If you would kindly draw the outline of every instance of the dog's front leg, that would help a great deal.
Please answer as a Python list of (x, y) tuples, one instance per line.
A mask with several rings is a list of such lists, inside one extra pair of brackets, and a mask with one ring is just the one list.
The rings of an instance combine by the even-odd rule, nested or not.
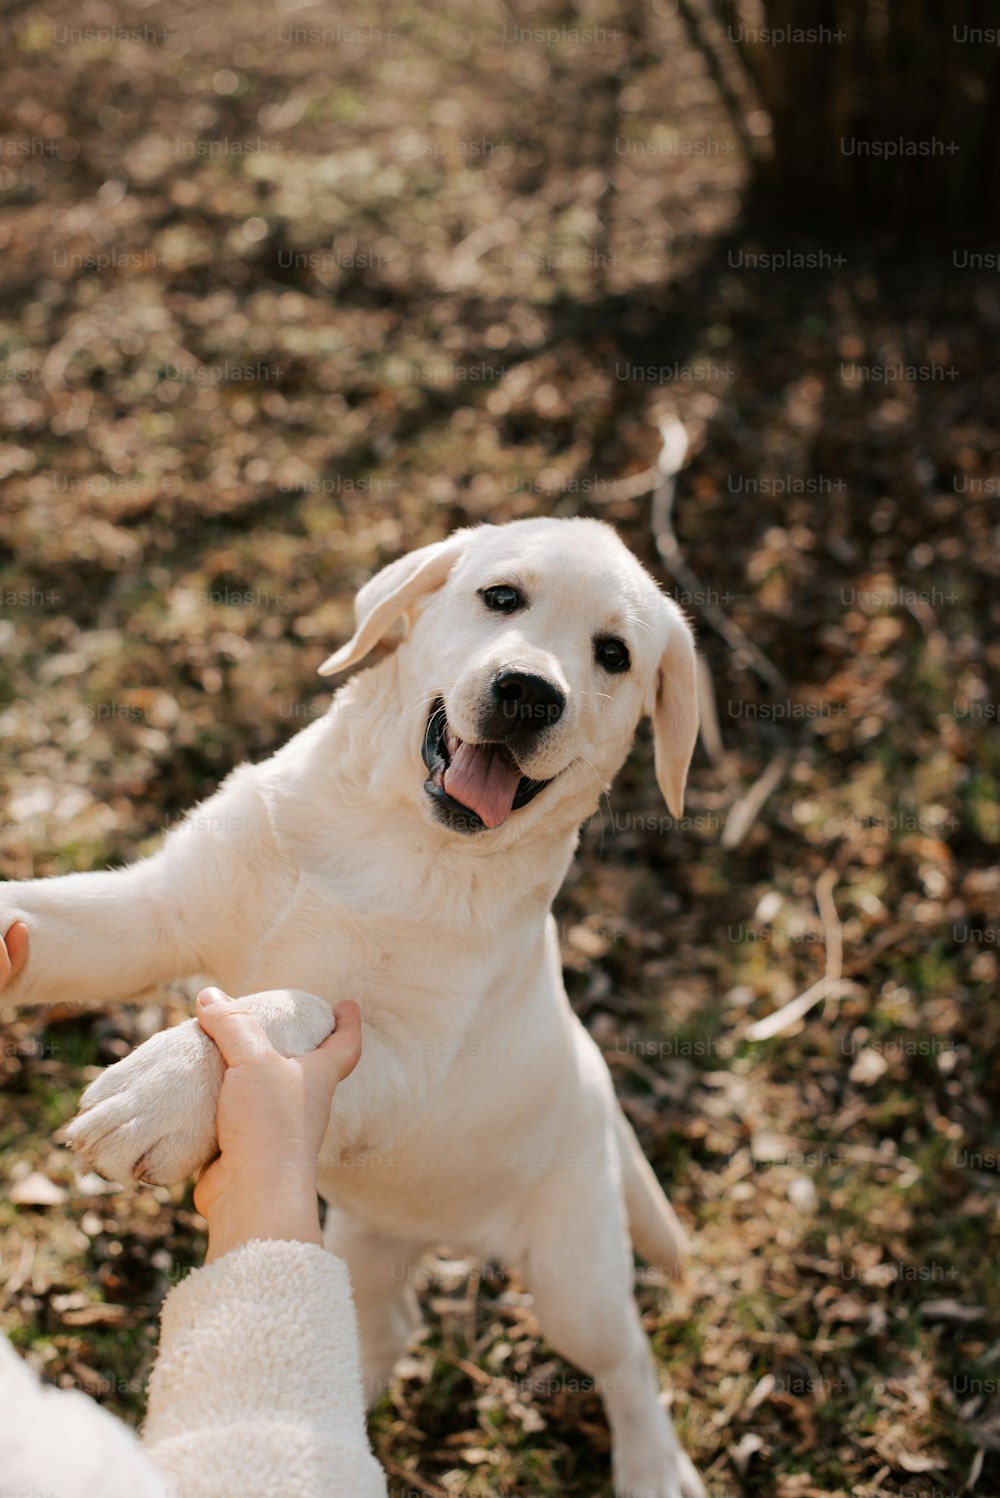
[[(173, 918), (167, 884), (151, 860), (122, 870), (74, 874), (44, 879), (0, 884), (0, 936), (6, 937), (16, 971), (4, 991), (4, 1003), (15, 1005), (66, 1002), (97, 1003), (134, 997), (166, 978), (193, 970), (187, 959), (194, 956), (191, 933)], [(19, 963), (25, 943), (17, 925), (27, 927), (27, 949)]]
[(0, 968), (10, 976), (2, 1000), (12, 1005), (69, 1002), (96, 1004), (135, 997), (168, 978), (206, 972), (225, 982), (224, 971), (239, 967), (251, 945), (268, 927), (292, 877), (285, 868), (268, 816), (249, 769), (242, 769), (177, 829), (155, 855), (125, 869), (0, 884), (0, 937), (10, 936), (11, 955), (20, 958), (23, 937), (11, 928), (22, 921), (28, 930), (27, 956), (12, 975), (1, 953)]

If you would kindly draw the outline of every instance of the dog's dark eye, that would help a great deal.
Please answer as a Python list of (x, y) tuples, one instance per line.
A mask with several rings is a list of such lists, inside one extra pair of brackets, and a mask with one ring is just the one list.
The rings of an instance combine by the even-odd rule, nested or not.
[(630, 664), (629, 652), (623, 641), (610, 637), (597, 639), (595, 646), (595, 653), (598, 664), (607, 672), (616, 674), (628, 671)]
[(497, 585), (481, 590), (481, 595), (487, 608), (497, 612), (508, 613), (514, 612), (523, 602), (521, 594), (516, 588), (505, 585)]

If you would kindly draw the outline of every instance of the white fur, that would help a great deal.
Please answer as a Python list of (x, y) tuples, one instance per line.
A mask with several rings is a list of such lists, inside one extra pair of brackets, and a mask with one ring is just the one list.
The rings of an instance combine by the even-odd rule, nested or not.
[[(349, 996), (362, 1006), (364, 1053), (356, 1073), (339, 1087), (321, 1162), (320, 1188), (331, 1204), (327, 1242), (351, 1267), (370, 1391), (386, 1379), (413, 1323), (407, 1267), (435, 1244), (506, 1262), (526, 1278), (548, 1343), (601, 1382), (613, 1437), (618, 1498), (694, 1498), (703, 1491), (659, 1401), (655, 1367), (633, 1299), (629, 1232), (641, 1253), (673, 1271), (684, 1247), (684, 1236), (616, 1102), (606, 1064), (566, 1000), (550, 906), (570, 863), (580, 827), (621, 765), (643, 712), (654, 719), (657, 778), (676, 815), (697, 731), (694, 648), (685, 620), (606, 525), (586, 520), (535, 520), (465, 531), (392, 564), (361, 590), (355, 638), (324, 665), (329, 672), (354, 664), (401, 618), (410, 628), (396, 653), (337, 692), (330, 711), (262, 765), (240, 767), (151, 858), (127, 870), (0, 886), (0, 930), (22, 917), (31, 929), (30, 961), (7, 995), (12, 1002), (127, 998), (172, 975), (205, 971), (233, 995), (290, 982), (331, 1004)], [(91, 1086), (72, 1130), (75, 1145), (94, 1167), (113, 1178), (181, 1179), (212, 1155), (219, 1069), (210, 1048), (185, 1025), (157, 1036)], [(467, 836), (441, 825), (432, 814), (420, 749), (431, 702), (441, 696), (455, 732), (474, 740), (477, 707), (499, 665), (545, 674), (566, 693), (566, 712), (521, 764), (524, 773), (553, 782), (497, 829)], [(608, 675), (594, 661), (594, 636), (608, 632), (626, 639), (633, 662), (628, 674)], [(477, 590), (516, 582), (530, 605), (511, 617), (488, 612)]]

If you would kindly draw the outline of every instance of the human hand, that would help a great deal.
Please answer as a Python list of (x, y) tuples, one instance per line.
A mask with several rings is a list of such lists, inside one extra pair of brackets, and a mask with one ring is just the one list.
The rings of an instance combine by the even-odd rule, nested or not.
[(218, 1046), (226, 1064), (219, 1101), (217, 1124), (220, 1156), (203, 1172), (194, 1193), (195, 1206), (209, 1221), (208, 1263), (252, 1238), (294, 1239), (317, 1244), (321, 1241), (316, 1193), (317, 1157), (327, 1130), (335, 1086), (353, 1070), (361, 1054), (360, 1014), (355, 1003), (345, 1000), (333, 1009), (336, 1030), (313, 1051), (301, 1056), (285, 1058), (272, 1047), (260, 1025), (233, 1000), (214, 987), (199, 993), (195, 1010), (200, 1025)]
[(15, 921), (5, 935), (0, 935), (0, 992), (16, 978), (23, 967), (27, 957), (28, 941), (28, 929), (23, 921)]

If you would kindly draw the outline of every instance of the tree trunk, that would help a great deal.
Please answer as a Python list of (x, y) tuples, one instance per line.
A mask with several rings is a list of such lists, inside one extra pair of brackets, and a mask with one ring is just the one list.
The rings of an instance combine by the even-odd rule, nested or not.
[(760, 0), (751, 21), (746, 0), (725, 0), (723, 10), (728, 40), (738, 48), (773, 125), (772, 143), (755, 164), (756, 207), (785, 216), (821, 215), (868, 227), (915, 228), (996, 224), (1000, 214), (1000, 8), (986, 0)]

